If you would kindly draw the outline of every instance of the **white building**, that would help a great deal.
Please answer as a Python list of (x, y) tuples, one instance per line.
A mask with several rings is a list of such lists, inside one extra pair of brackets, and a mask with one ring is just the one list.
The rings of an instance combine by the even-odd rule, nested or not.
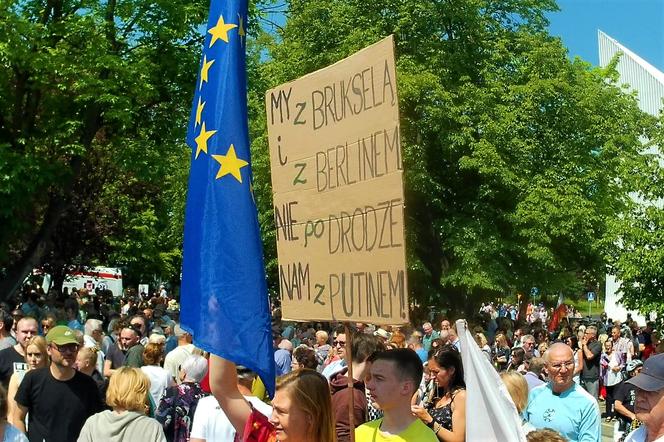
[[(639, 108), (643, 111), (655, 116), (659, 115), (664, 97), (664, 74), (636, 54), (602, 31), (598, 31), (599, 59), (601, 67), (606, 67), (617, 54), (621, 54), (616, 69), (620, 76), (620, 83), (629, 85), (632, 91), (636, 91)], [(627, 311), (619, 302), (620, 298), (619, 287), (620, 283), (611, 275), (607, 275), (605, 289), (606, 293), (605, 310), (609, 318), (625, 320)], [(645, 318), (632, 311), (632, 317), (641, 325), (645, 325)], [(649, 152), (654, 154), (658, 148), (652, 147)]]

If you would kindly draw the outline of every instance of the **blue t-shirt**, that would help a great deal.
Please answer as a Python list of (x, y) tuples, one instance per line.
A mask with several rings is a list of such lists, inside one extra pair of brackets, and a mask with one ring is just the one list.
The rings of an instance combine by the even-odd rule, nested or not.
[(571, 442), (601, 442), (601, 420), (599, 407), (595, 399), (582, 388), (575, 383), (570, 388), (559, 395), (554, 394), (551, 387), (551, 383), (547, 383), (531, 390), (527, 407), (524, 413), (525, 419), (538, 429), (549, 428), (559, 432)]

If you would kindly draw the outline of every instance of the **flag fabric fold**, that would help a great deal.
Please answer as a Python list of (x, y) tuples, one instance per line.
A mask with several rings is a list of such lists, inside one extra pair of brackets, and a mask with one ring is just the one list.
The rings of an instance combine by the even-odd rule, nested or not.
[(525, 442), (526, 438), (522, 429), (522, 421), (505, 385), (496, 371), (476, 343), (466, 324), (465, 320), (456, 320), (456, 327), (460, 340), (461, 352), (466, 388), (466, 441), (496, 442), (513, 441)]
[(192, 150), (185, 219), (181, 298), (181, 323), (183, 328), (192, 333), (196, 346), (256, 371), (272, 396), (275, 388), (275, 373), (269, 302), (256, 207), (252, 192), (252, 179), (248, 129), (247, 93), (245, 59), (247, 0), (212, 0), (186, 141)]

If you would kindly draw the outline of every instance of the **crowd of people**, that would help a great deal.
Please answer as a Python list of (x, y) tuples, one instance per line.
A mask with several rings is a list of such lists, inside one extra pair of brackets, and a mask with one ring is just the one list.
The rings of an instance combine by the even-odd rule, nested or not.
[[(277, 441), (344, 442), (353, 439), (358, 442), (405, 441), (466, 441), (468, 425), (473, 425), (478, 417), (467, 414), (467, 395), (460, 338), (453, 322), (445, 318), (406, 327), (375, 326), (370, 324), (282, 323), (278, 308), (273, 313), (274, 361), (278, 377), (276, 395), (269, 399), (262, 381), (252, 370), (195, 348), (190, 335), (178, 325), (178, 306), (163, 287), (151, 296), (131, 294), (123, 299), (80, 290), (49, 298), (29, 288), (15, 304), (0, 305), (0, 417), (5, 418), (0, 441)], [(653, 323), (613, 322), (604, 316), (594, 321), (532, 305), (522, 321), (515, 306), (489, 303), (483, 306), (468, 326), (475, 339), (464, 345), (476, 345), (502, 380), (522, 421), (520, 429), (529, 441), (601, 441), (601, 420), (614, 424), (614, 441), (652, 441), (664, 438), (664, 355)], [(600, 414), (599, 401), (604, 401), (605, 415)]]

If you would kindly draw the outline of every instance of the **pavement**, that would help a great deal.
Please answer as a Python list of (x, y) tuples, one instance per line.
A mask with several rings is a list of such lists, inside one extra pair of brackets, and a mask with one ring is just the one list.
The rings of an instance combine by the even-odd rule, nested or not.
[[(601, 442), (613, 442), (614, 422), (607, 423), (603, 417), (602, 422), (602, 430), (601, 428), (602, 435)], [(605, 411), (605, 401), (599, 401), (600, 410), (603, 415)]]

